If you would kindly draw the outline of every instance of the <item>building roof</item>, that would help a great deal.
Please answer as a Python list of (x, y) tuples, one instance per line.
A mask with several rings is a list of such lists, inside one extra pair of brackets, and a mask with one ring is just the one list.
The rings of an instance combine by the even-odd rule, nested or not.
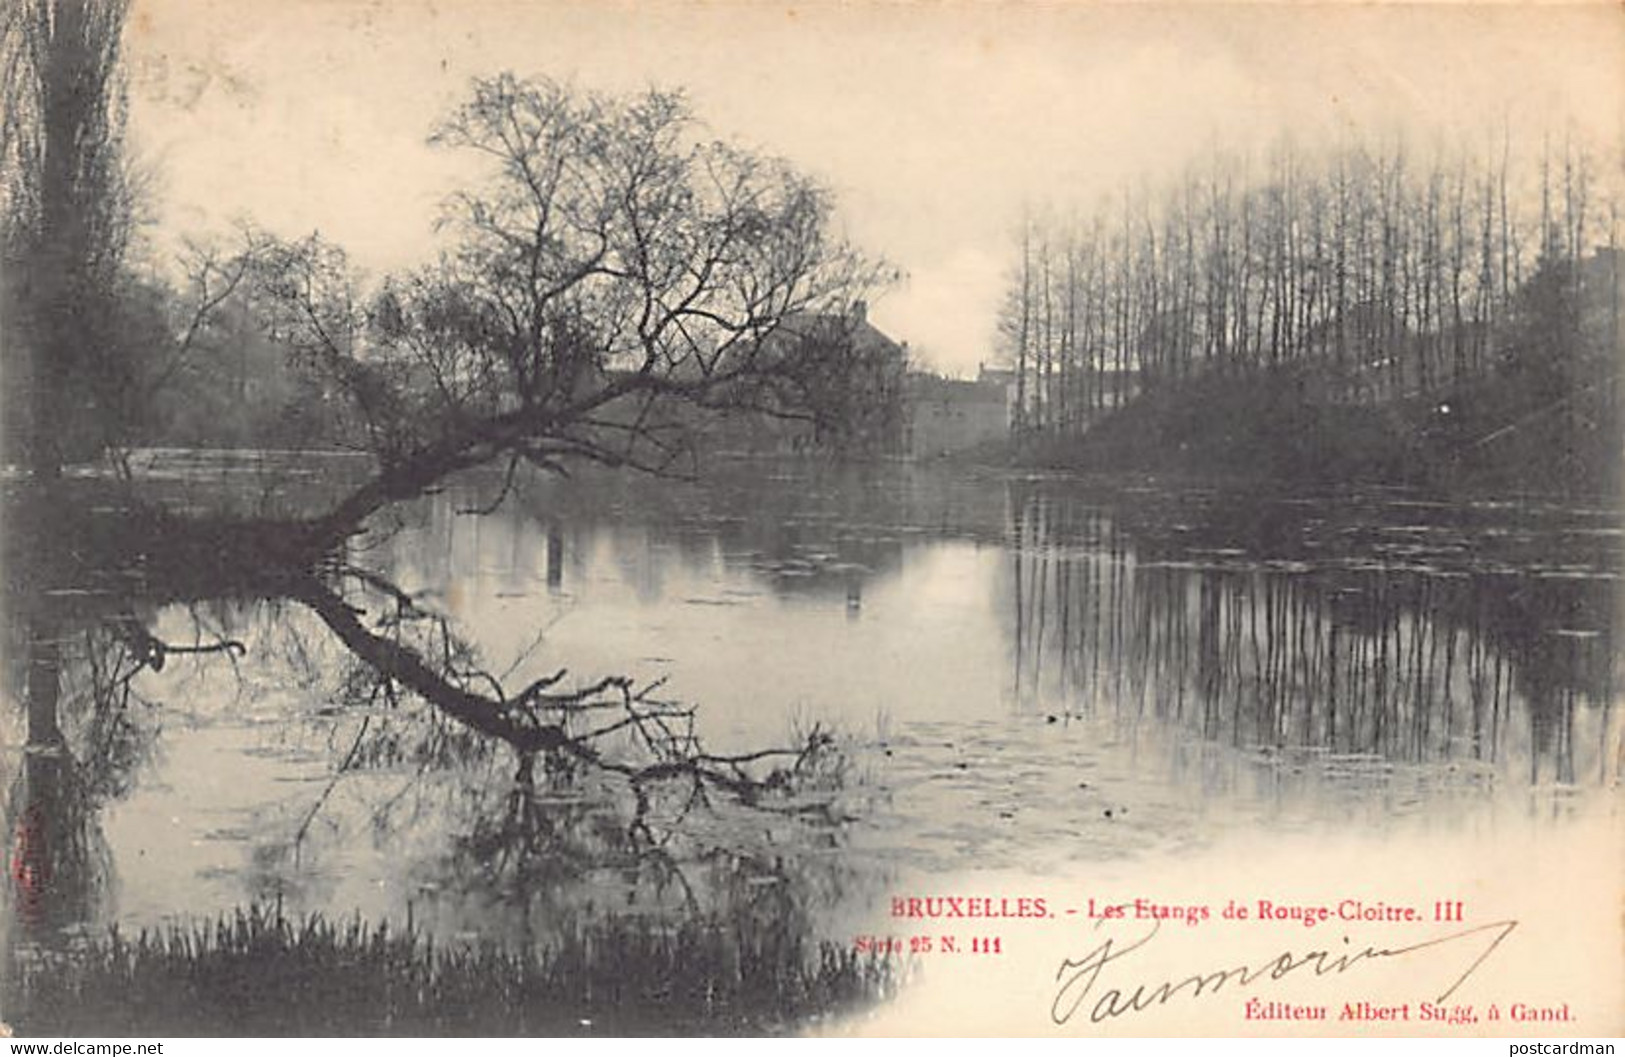
[(925, 372), (911, 372), (906, 380), (907, 390), (911, 398), (917, 400), (936, 400), (961, 403), (1005, 403), (1008, 396), (1003, 382), (980, 380), (973, 381), (947, 378)]

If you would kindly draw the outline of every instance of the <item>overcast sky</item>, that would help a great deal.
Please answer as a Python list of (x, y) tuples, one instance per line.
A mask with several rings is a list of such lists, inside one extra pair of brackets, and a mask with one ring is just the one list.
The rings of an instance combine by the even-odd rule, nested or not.
[(158, 176), (161, 230), (206, 232), (240, 216), (287, 236), (319, 229), (375, 272), (411, 264), (429, 255), (433, 212), (456, 170), (423, 142), (433, 120), (462, 95), (471, 76), (507, 69), (609, 90), (681, 86), (714, 133), (790, 159), (835, 190), (846, 235), (903, 270), (907, 279), (874, 306), (873, 318), (933, 367), (966, 375), (992, 356), (995, 311), (1012, 260), (1013, 234), (1025, 207), (1085, 205), (1127, 181), (1159, 183), (1216, 146), (1245, 149), (1288, 131), (1302, 144), (1351, 129), (1482, 136), (1509, 119), (1515, 130), (1570, 128), (1617, 171), (1625, 129), (1625, 13), (1608, 1), (1574, 6), (1254, 6), (867, 2), (741, 3), (724, 0), (522, 3), (512, 0), (134, 0), (128, 42), (135, 146)]

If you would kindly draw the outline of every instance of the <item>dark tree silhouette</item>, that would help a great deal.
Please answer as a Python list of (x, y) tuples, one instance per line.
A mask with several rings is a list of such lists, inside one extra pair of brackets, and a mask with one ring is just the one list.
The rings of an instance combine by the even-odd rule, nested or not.
[(348, 402), (354, 443), (376, 457), (380, 472), (315, 525), (317, 544), (328, 544), (382, 505), (416, 496), (450, 473), (494, 461), (558, 470), (580, 459), (656, 472), (681, 470), (692, 453), (693, 407), (798, 412), (783, 396), (805, 372), (797, 359), (826, 351), (818, 344), (773, 342), (788, 321), (847, 305), (881, 277), (879, 270), (828, 233), (829, 196), (784, 163), (705, 139), (682, 96), (655, 91), (622, 100), (505, 75), (475, 82), (471, 98), (441, 123), (431, 142), (482, 158), (490, 171), (484, 181), (450, 197), (440, 226), (449, 238), (435, 264), (364, 291), (340, 249), (317, 237), (262, 246), (258, 279), (276, 337), (292, 344)]
[(28, 425), (8, 430), (11, 446), (22, 445), (34, 476), (54, 480), (65, 461), (99, 451), (122, 416), (114, 413), (130, 379), (129, 349), (120, 341), (122, 265), (135, 223), (137, 192), (123, 149), (125, 107), (120, 68), (121, 38), (128, 0), (16, 0), (0, 16), (0, 85), (6, 104), (0, 127), (0, 288), (10, 416)]

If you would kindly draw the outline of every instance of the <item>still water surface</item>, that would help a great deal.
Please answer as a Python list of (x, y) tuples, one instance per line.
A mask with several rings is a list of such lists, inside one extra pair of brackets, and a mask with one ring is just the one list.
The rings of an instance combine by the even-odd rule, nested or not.
[[(1267, 498), (1120, 481), (1026, 478), (902, 467), (841, 468), (720, 465), (701, 485), (606, 477), (524, 483), (495, 513), (468, 515), (498, 484), (474, 480), (377, 519), (345, 557), (444, 615), (469, 663), (517, 687), (565, 666), (568, 685), (622, 672), (698, 709), (697, 728), (712, 751), (744, 752), (829, 730), (843, 750), (830, 819), (808, 821), (724, 805), (671, 808), (658, 829), (659, 867), (628, 850), (625, 819), (579, 788), (564, 789), (517, 827), (511, 753), (417, 701), (381, 698), (366, 670), (309, 610), (294, 600), (221, 600), (152, 610), (152, 630), (171, 643), (236, 638), (244, 655), (183, 656), (139, 675), (116, 730), (94, 722), (98, 631), (86, 628), (64, 662), (62, 709), (78, 755), (101, 776), (85, 797), (91, 882), (51, 916), (50, 933), (64, 940), (114, 922), (134, 930), (275, 900), (289, 910), (407, 920), (447, 939), (532, 943), (605, 910), (661, 913), (781, 891), (809, 930), (840, 936), (907, 880), (1017, 864), (1031, 874), (1201, 847), (1234, 833), (1482, 829), (1558, 818), (1618, 792), (1622, 750), (1616, 617), (1622, 540), (1615, 512), (1551, 503), (1440, 504), (1399, 492)], [(5, 787), (17, 793), (25, 733), (16, 707), (4, 727)], [(265, 484), (224, 475), (211, 484), (265, 495)]]

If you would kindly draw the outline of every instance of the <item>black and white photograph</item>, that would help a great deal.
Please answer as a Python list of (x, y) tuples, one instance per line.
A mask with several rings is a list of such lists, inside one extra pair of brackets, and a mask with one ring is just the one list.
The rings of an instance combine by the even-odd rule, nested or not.
[(1612, 2), (1352, 4), (946, 0), (4, 0), (0, 30), (0, 1033), (20, 1039), (695, 1037), (1278, 1037), (1590, 1039), (1625, 1033), (1625, 537), (1620, 376), (1625, 372), (1625, 9)]

